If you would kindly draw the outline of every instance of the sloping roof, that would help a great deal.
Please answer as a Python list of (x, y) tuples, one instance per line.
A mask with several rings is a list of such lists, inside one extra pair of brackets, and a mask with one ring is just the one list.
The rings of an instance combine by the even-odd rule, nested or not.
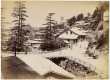
[(39, 44), (44, 43), (42, 41), (32, 40), (28, 40), (27, 43), (35, 44)]
[(72, 78), (76, 77), (72, 74), (68, 72), (62, 68), (56, 65), (56, 64), (49, 60), (39, 55), (31, 55), (33, 54), (25, 56), (23, 55), (18, 55), (17, 57), (23, 61), (35, 71), (39, 74), (41, 75), (45, 75), (49, 73), (50, 72), (51, 72), (62, 75)]
[(65, 40), (63, 41), (68, 44), (69, 44), (69, 41)]
[(83, 20), (79, 21), (77, 21), (76, 24), (82, 25), (86, 22)]
[(78, 28), (75, 27), (70, 30), (72, 31), (79, 35), (87, 35), (85, 30), (80, 30), (82, 29)]
[(64, 33), (60, 35), (59, 38), (66, 39), (75, 39), (79, 36), (78, 35), (74, 34), (68, 34)]
[(34, 41), (43, 41), (43, 39), (42, 39), (38, 38), (40, 39), (36, 38), (35, 37)]
[(80, 25), (78, 26), (83, 26), (91, 24), (90, 23), (89, 21), (88, 23), (83, 20), (79, 21), (78, 21), (74, 24), (77, 24), (77, 26)]
[(65, 23), (66, 28), (62, 31), (54, 36), (56, 37), (56, 38), (68, 31), (72, 30), (72, 31), (78, 35), (86, 35), (86, 34), (84, 30), (78, 30), (78, 26), (84, 26), (89, 24), (91, 23), (85, 23), (85, 21), (77, 21), (75, 24), (75, 25), (70, 26)]

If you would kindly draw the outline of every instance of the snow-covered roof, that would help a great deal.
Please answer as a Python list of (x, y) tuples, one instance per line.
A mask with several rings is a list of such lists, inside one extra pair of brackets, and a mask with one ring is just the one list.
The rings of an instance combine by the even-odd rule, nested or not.
[(77, 21), (75, 25), (77, 26), (81, 26), (90, 25), (90, 22), (88, 22), (88, 23), (83, 20), (81, 21)]
[(63, 41), (68, 44), (70, 43), (66, 40)]
[(74, 34), (69, 34), (63, 33), (63, 34), (59, 36), (59, 38), (66, 39), (75, 39), (79, 36), (78, 35)]
[(72, 74), (68, 72), (62, 68), (58, 66), (51, 61), (39, 55), (26, 55), (28, 56), (21, 55), (16, 56), (21, 59), (23, 61), (35, 71), (39, 74), (41, 75), (45, 75), (51, 72), (61, 75), (66, 76), (72, 78), (76, 77)]
[(82, 25), (90, 25), (90, 23), (85, 23)]
[(86, 32), (88, 31), (82, 30), (79, 28), (74, 27), (70, 30), (72, 31), (79, 35), (86, 35)]
[(29, 40), (26, 42), (33, 44), (40, 44), (44, 42), (41, 41), (37, 41), (33, 40)]
[(38, 45), (33, 45), (34, 48), (38, 48), (40, 46)]
[(35, 35), (43, 35), (45, 33), (43, 32), (35, 32)]
[(77, 21), (76, 24), (78, 24), (82, 25), (86, 22), (83, 20), (79, 21)]
[(43, 39), (38, 38), (40, 39), (36, 38), (32, 40), (37, 41), (43, 41)]

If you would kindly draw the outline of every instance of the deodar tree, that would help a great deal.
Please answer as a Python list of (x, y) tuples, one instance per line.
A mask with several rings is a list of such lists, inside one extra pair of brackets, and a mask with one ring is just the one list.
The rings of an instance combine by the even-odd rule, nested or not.
[[(49, 13), (46, 20), (47, 20), (47, 23), (44, 25), (46, 25), (46, 29), (44, 39), (44, 43), (40, 45), (40, 48), (43, 50), (51, 51), (54, 50), (59, 49), (66, 46), (65, 45), (65, 44), (63, 40), (57, 37), (55, 37), (55, 34), (59, 32), (56, 31), (57, 24), (56, 26), (56, 21), (52, 19), (52, 16), (56, 13)], [(60, 35), (60, 34), (59, 33), (59, 35)]]
[(16, 52), (24, 52), (26, 48), (24, 47), (26, 47), (24, 43), (27, 39), (26, 37), (27, 31), (23, 29), (25, 28), (23, 27), (26, 27), (25, 23), (26, 17), (28, 17), (26, 14), (26, 9), (25, 5), (23, 1), (17, 1), (16, 3), (15, 1), (16, 7), (15, 6), (12, 14), (12, 15), (14, 19), (13, 22), (14, 25), (12, 29), (11, 28), (12, 33), (11, 37), (8, 42), (8, 49), (13, 52), (14, 52), (14, 53), (16, 57)]
[(47, 23), (43, 25), (46, 25), (46, 28), (44, 40), (44, 44), (41, 45), (41, 49), (44, 50), (51, 50), (54, 46), (52, 42), (53, 42), (54, 38), (54, 31), (53, 27), (55, 24), (55, 20), (52, 19), (52, 16), (56, 13), (49, 13), (46, 19)]

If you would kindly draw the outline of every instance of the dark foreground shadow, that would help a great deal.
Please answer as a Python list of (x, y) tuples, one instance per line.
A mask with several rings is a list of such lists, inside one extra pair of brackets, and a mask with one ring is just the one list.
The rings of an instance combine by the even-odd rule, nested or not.
[(26, 64), (18, 58), (14, 56), (9, 56), (11, 57), (2, 57), (1, 60), (1, 65), (2, 63), (1, 67), (2, 77), (4, 79), (44, 79), (48, 78), (49, 80), (49, 78), (64, 79), (69, 79), (71, 78), (67, 77), (54, 73), (50, 72), (46, 74), (43, 76), (41, 76), (37, 73), (31, 68)]
[(45, 75), (44, 76), (44, 77), (50, 79), (48, 78), (52, 78), (63, 79), (73, 79), (69, 77), (68, 77), (58, 74), (57, 74), (53, 72), (50, 72)]
[(2, 57), (1, 59), (1, 63), (2, 65), (1, 66), (2, 78), (7, 79), (38, 79), (36, 78), (42, 79), (43, 77), (39, 75), (39, 74), (32, 70), (32, 68), (31, 68), (22, 61), (16, 57), (15, 56), (12, 56), (8, 57)]

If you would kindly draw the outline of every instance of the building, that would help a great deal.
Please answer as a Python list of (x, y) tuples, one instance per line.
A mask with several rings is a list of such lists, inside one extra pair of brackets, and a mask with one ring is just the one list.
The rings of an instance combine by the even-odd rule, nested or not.
[(58, 37), (61, 38), (64, 42), (68, 44), (69, 48), (71, 48), (73, 44), (75, 44), (79, 41), (85, 40), (87, 35), (86, 31), (82, 30), (79, 29), (81, 28), (74, 27), (73, 28), (65, 32)]
[(32, 39), (34, 40), (29, 40), (26, 42), (28, 46), (30, 46), (34, 48), (39, 48), (42, 43), (43, 45), (43, 39)]
[(71, 31), (78, 35), (78, 40), (82, 40), (86, 39), (87, 33), (89, 31), (86, 31), (82, 29), (74, 27), (74, 28), (71, 29)]
[[(86, 34), (87, 36), (86, 32), (88, 32), (84, 30), (77, 27), (73, 27), (75, 26), (71, 27), (73, 28), (67, 29), (65, 24), (59, 24), (55, 26), (52, 27), (55, 28), (55, 32), (57, 32), (53, 34), (58, 35), (60, 35), (56, 38), (61, 39), (60, 42), (62, 40), (63, 41), (70, 46), (71, 46), (76, 43), (79, 41), (77, 40), (82, 40), (86, 39)], [(43, 42), (44, 40), (45, 35), (46, 27), (40, 27), (40, 28), (36, 30), (35, 35), (35, 39), (34, 39), (28, 42), (32, 45), (30, 46), (33, 46), (35, 48), (41, 47), (39, 46), (45, 42)], [(78, 22), (77, 26), (79, 24)], [(68, 30), (65, 30), (66, 29)]]
[(73, 43), (77, 42), (78, 35), (75, 34), (69, 31), (68, 31), (64, 33), (59, 36), (59, 38), (63, 39), (66, 43)]
[(42, 39), (45, 35), (45, 33), (47, 29), (47, 27), (41, 27), (35, 30), (35, 39)]

